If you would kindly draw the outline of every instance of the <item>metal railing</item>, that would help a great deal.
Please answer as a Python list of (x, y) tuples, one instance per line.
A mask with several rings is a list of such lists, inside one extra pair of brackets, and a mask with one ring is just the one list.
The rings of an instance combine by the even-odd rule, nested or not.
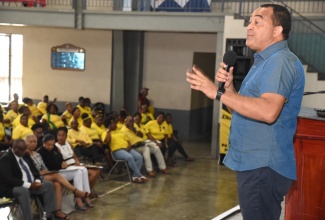
[(279, 1), (271, 0), (267, 1), (257, 0), (184, 0), (0, 0), (3, 6), (8, 6), (43, 7), (66, 8), (78, 8), (80, 16), (84, 13), (79, 9), (88, 10), (94, 9), (107, 10), (138, 11), (143, 10), (165, 11), (176, 12), (218, 12), (233, 13), (247, 20), (250, 14), (258, 7), (262, 4), (271, 2), (285, 6), (292, 13), (293, 21), (292, 30), (288, 41), (291, 49), (305, 64), (314, 71), (319, 73), (319, 79), (325, 80), (325, 31), (303, 16), (307, 14), (320, 15), (324, 20), (325, 6), (325, 0), (293, 0)]

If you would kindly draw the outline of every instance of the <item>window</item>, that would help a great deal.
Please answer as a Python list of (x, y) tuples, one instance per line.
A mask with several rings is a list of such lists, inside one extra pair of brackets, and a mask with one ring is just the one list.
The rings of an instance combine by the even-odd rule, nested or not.
[(23, 36), (15, 34), (0, 34), (0, 86), (1, 90), (0, 95), (0, 102), (6, 103), (13, 99), (13, 94), (16, 93), (22, 98), (22, 60)]

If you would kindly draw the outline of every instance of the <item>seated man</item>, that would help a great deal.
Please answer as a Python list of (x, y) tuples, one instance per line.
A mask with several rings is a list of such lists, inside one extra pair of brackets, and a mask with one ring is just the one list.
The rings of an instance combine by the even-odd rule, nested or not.
[(136, 150), (143, 155), (146, 169), (148, 173), (148, 176), (153, 177), (155, 176), (153, 169), (151, 158), (151, 152), (155, 156), (158, 163), (158, 166), (162, 173), (167, 174), (170, 172), (166, 169), (166, 165), (162, 154), (159, 147), (153, 142), (152, 143), (149, 139), (145, 140), (142, 133), (134, 128), (134, 121), (132, 116), (127, 116), (125, 123), (121, 129), (121, 132), (129, 139), (130, 143), (134, 148)]
[(25, 220), (33, 220), (30, 204), (30, 194), (35, 195), (42, 196), (44, 204), (44, 210), (51, 219), (54, 219), (53, 213), (56, 209), (56, 200), (54, 187), (52, 183), (48, 181), (44, 180), (41, 183), (41, 178), (30, 157), (26, 152), (27, 147), (23, 139), (18, 139), (13, 142), (12, 149), (0, 158), (0, 165), (3, 169), (0, 169), (0, 197), (16, 198), (17, 199), (23, 214)]

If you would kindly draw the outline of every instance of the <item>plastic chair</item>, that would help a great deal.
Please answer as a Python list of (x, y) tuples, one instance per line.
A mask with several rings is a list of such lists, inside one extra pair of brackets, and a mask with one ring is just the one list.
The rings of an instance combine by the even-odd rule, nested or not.
[(23, 219), (23, 215), (20, 207), (17, 200), (15, 199), (10, 200), (12, 201), (6, 202), (1, 202), (0, 205), (0, 216), (2, 220), (5, 216), (5, 219)]
[(123, 160), (121, 160), (115, 159), (113, 154), (111, 151), (111, 156), (113, 160), (115, 163), (111, 169), (110, 170), (105, 179), (105, 180), (109, 180), (109, 177), (112, 175), (118, 175), (120, 170), (125, 167), (126, 168), (129, 179), (129, 182), (133, 181), (131, 179), (131, 175), (129, 167), (127, 161)]

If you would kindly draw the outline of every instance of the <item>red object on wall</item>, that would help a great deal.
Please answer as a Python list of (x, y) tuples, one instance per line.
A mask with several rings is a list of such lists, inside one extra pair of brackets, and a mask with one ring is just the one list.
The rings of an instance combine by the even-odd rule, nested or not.
[(318, 120), (303, 118), (298, 118), (298, 125), (294, 140), (297, 169), (297, 181), (294, 181), (286, 197), (285, 204), (285, 220), (325, 220), (325, 120)]
[(20, 3), (25, 7), (45, 7), (46, 5), (46, 0), (1, 0), (4, 2), (14, 3), (18, 4), (16, 3)]

